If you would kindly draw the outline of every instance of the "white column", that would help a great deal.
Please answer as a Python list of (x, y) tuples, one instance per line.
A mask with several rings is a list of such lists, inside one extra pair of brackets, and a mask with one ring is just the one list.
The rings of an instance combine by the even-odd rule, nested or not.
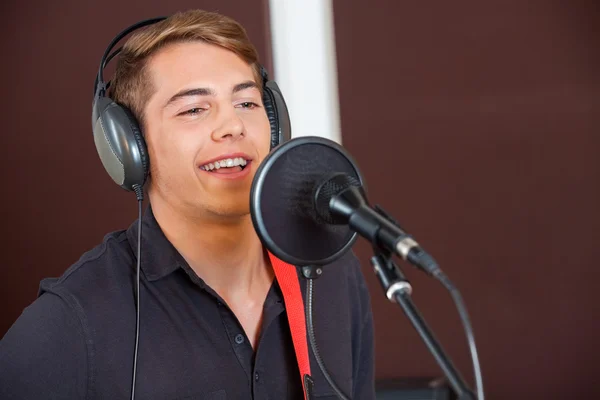
[(289, 110), (292, 127), (292, 137), (305, 136), (322, 136), (341, 144), (337, 73), (332, 0), (269, 0), (271, 35), (274, 70), (271, 74), (281, 89)]

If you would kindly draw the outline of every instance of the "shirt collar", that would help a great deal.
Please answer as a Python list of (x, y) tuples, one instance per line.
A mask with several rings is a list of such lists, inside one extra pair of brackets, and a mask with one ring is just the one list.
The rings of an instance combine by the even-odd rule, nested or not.
[[(141, 237), (142, 241), (141, 250), (141, 271), (145, 276), (148, 281), (156, 281), (161, 279), (181, 268), (196, 285), (208, 291), (216, 297), (221, 298), (210, 288), (206, 284), (189, 266), (185, 260), (177, 250), (166, 237), (154, 216), (151, 206), (149, 204), (142, 218), (142, 228)], [(282, 304), (282, 297), (283, 298), (279, 284), (275, 278), (266, 300), (265, 305), (266, 306), (272, 303)], [(135, 220), (127, 230), (127, 237), (136, 258), (137, 258), (137, 246), (138, 220)]]
[[(179, 253), (166, 237), (155, 218), (150, 204), (142, 217), (141, 248), (141, 270), (149, 281), (154, 281), (162, 278), (170, 274), (181, 267), (183, 259)], [(127, 228), (127, 237), (136, 258), (137, 256), (138, 219)]]

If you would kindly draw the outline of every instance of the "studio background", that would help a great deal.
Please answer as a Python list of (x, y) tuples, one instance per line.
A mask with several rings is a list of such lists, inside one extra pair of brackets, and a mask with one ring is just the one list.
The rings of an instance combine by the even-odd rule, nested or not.
[[(598, 150), (600, 146), (599, 6), (593, 1), (556, 1), (418, 2), (333, 0), (334, 9), (342, 140), (365, 174), (370, 200), (385, 207), (436, 259), (460, 289), (469, 310), (476, 337), (488, 399), (523, 399), (600, 398), (597, 338), (600, 333), (600, 303), (597, 299), (600, 219), (597, 208), (600, 203)], [(197, 7), (224, 13), (244, 24), (265, 65), (272, 70), (267, 0), (237, 1), (148, 0), (143, 2), (65, 0), (58, 2), (33, 0), (27, 3), (8, 1), (0, 5), (3, 88), (1, 149), (2, 209), (0, 267), (0, 337), (36, 295), (40, 279), (59, 275), (110, 231), (126, 228), (138, 215), (134, 196), (118, 188), (104, 171), (93, 144), (90, 117), (94, 78), (102, 52), (115, 34), (137, 20)], [(370, 246), (360, 239), (355, 248), (371, 291), (376, 329), (376, 373), (378, 379), (420, 376), (441, 376), (438, 366), (398, 307), (387, 301), (369, 265)], [(437, 283), (401, 263), (414, 286), (414, 300), (438, 338), (470, 383), (474, 380), (464, 332), (450, 297)]]

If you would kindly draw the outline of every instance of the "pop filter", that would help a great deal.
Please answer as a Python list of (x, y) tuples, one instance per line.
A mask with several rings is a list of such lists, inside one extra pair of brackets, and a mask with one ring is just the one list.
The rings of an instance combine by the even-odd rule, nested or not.
[(346, 174), (356, 179), (364, 187), (364, 182), (355, 162), (342, 146), (326, 138), (311, 136), (303, 136), (286, 141), (273, 149), (260, 165), (253, 180), (250, 195), (250, 211), (253, 224), (262, 242), (270, 252), (283, 261), (296, 266), (322, 265), (329, 264), (343, 255), (355, 242), (357, 235), (347, 224), (334, 225), (323, 222), (317, 215), (314, 204), (314, 192), (319, 183), (327, 176), (337, 172)]

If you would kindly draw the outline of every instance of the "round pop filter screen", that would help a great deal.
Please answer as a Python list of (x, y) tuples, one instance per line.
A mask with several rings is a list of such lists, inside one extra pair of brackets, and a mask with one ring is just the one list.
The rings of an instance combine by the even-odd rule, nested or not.
[(331, 225), (320, 221), (314, 210), (314, 189), (324, 177), (337, 171), (352, 176), (364, 185), (360, 172), (351, 156), (336, 142), (320, 137), (305, 136), (292, 139), (276, 147), (265, 159), (256, 172), (252, 186), (250, 197), (250, 207), (253, 224), (261, 240), (270, 252), (283, 261), (298, 266), (327, 264), (342, 256), (352, 245), (356, 239), (356, 233), (346, 225)]

